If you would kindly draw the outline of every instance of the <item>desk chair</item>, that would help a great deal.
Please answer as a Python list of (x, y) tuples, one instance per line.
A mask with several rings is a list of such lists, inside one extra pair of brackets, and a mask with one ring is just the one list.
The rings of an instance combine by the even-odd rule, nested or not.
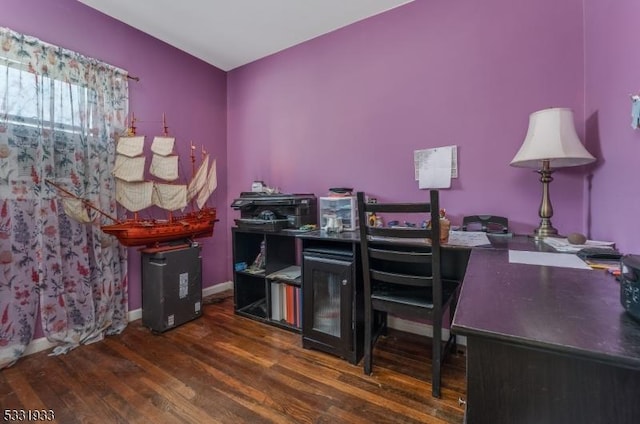
[(463, 217), (462, 230), (464, 231), (478, 229), (483, 232), (496, 233), (508, 233), (508, 219), (504, 217), (491, 215), (472, 215)]
[[(439, 210), (439, 192), (433, 189), (430, 193), (430, 202), (390, 204), (376, 203), (366, 203), (364, 192), (357, 193), (360, 228), (362, 269), (364, 288), (364, 339), (364, 374), (371, 374), (374, 345), (380, 335), (386, 333), (387, 313), (408, 319), (429, 319), (433, 326), (432, 359), (432, 395), (440, 398), (441, 374), (441, 365), (444, 355), (456, 345), (455, 335), (451, 335), (443, 348), (441, 339), (443, 315), (449, 305), (450, 318), (453, 317), (459, 291), (458, 282), (443, 281), (441, 277), (441, 260)], [(425, 213), (432, 223), (431, 229), (383, 228), (369, 227), (367, 217), (368, 212), (387, 215), (398, 214), (403, 217), (413, 216), (416, 223), (425, 219)], [(430, 246), (425, 238), (431, 238)]]

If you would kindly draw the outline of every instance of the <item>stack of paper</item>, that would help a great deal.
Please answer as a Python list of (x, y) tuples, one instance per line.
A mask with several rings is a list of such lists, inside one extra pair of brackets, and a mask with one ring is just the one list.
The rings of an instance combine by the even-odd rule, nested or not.
[(603, 241), (587, 240), (585, 244), (578, 245), (569, 243), (567, 238), (548, 237), (543, 239), (544, 243), (554, 248), (556, 251), (561, 252), (575, 253), (584, 248), (589, 247), (606, 247), (615, 248), (615, 242)]

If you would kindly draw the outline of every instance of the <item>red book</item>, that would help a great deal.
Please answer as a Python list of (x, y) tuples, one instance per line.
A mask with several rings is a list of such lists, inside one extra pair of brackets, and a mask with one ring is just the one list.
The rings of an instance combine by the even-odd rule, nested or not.
[(294, 308), (294, 286), (287, 284), (286, 287), (286, 299), (287, 307), (286, 322), (293, 326), (295, 313)]

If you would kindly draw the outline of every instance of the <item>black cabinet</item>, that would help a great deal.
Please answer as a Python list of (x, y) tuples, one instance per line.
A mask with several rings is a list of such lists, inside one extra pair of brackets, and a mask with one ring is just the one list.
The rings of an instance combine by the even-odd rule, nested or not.
[(234, 289), (234, 307), (237, 314), (295, 331), (300, 331), (302, 310), (301, 275), (301, 268), (297, 263), (297, 242), (293, 234), (284, 232), (264, 232), (232, 228), (232, 234)]
[(142, 324), (156, 332), (162, 332), (202, 316), (202, 265), (201, 246), (195, 243), (190, 244), (169, 245), (159, 248), (149, 248), (142, 250), (141, 260), (142, 264)]
[(363, 353), (363, 322), (362, 279), (358, 278), (360, 266), (359, 250), (353, 239), (354, 234), (344, 233), (333, 236), (327, 236), (322, 233), (313, 233), (302, 236), (302, 266), (303, 318), (302, 333), (303, 347), (316, 349), (342, 357), (354, 364), (359, 363)]

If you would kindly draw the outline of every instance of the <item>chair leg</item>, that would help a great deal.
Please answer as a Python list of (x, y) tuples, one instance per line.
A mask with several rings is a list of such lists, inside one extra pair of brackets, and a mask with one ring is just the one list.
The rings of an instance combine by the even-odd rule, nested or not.
[(372, 344), (373, 336), (372, 334), (373, 330), (373, 320), (374, 316), (370, 304), (365, 305), (365, 314), (364, 321), (365, 325), (364, 334), (364, 360), (363, 358), (364, 373), (369, 376), (372, 372), (372, 352), (373, 348)]
[(437, 322), (433, 322), (432, 361), (432, 396), (438, 398), (441, 396), (441, 371), (442, 351), (441, 328), (441, 323)]

